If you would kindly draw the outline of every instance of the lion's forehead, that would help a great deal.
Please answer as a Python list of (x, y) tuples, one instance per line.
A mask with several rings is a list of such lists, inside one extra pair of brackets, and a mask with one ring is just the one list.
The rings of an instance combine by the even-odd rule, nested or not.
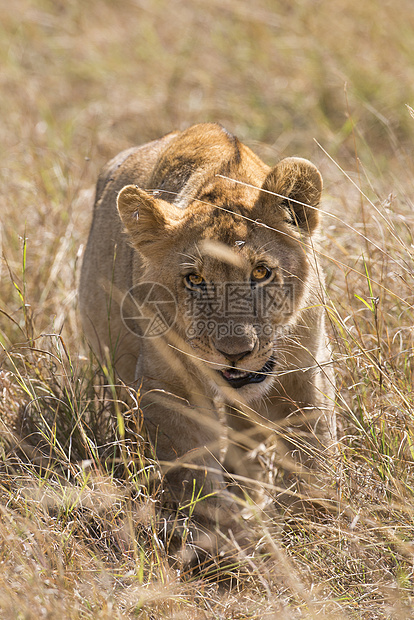
[(240, 245), (240, 242), (244, 242), (254, 239), (256, 231), (259, 225), (241, 205), (232, 203), (223, 207), (212, 205), (195, 206), (189, 209), (185, 219), (185, 224), (186, 234), (190, 234), (194, 239), (195, 243), (198, 239), (214, 239), (233, 247)]
[(263, 182), (263, 178), (259, 180), (250, 178), (244, 174), (231, 172), (228, 177), (226, 174), (221, 177), (217, 174), (213, 179), (209, 179), (201, 189), (198, 194), (197, 199), (201, 201), (206, 201), (214, 205), (224, 206), (227, 205), (239, 205), (248, 209), (252, 208), (259, 197), (261, 184)]
[(247, 222), (239, 216), (227, 214), (218, 214), (218, 216), (206, 223), (206, 225), (202, 233), (202, 239), (209, 240), (216, 240), (226, 245), (233, 250), (243, 246), (251, 235)]
[[(217, 244), (227, 249), (230, 255), (243, 257), (249, 262), (253, 262), (275, 258), (288, 252), (292, 253), (293, 249), (287, 248), (286, 235), (275, 229), (270, 230), (267, 226), (262, 226), (261, 222), (250, 220), (233, 213), (229, 214), (216, 210), (208, 217), (201, 217), (186, 223), (182, 250), (198, 256), (204, 254), (202, 247)], [(224, 262), (235, 263), (230, 256), (228, 262), (224, 258)], [(219, 258), (223, 260), (221, 253)]]

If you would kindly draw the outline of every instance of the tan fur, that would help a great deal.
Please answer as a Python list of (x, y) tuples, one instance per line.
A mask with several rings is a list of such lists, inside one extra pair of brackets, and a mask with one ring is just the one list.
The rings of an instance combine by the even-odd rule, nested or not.
[[(222, 522), (232, 524), (234, 506), (226, 494), (222, 466), (226, 454), (230, 469), (245, 474), (246, 454), (261, 440), (290, 434), (290, 439), (279, 440), (279, 458), (310, 463), (307, 446), (322, 452), (335, 442), (334, 390), (325, 333), (322, 300), (323, 276), (315, 249), (319, 219), (318, 206), (322, 188), (321, 176), (313, 164), (303, 159), (287, 158), (271, 170), (249, 149), (217, 124), (201, 124), (122, 153), (107, 164), (99, 178), (92, 226), (84, 258), (79, 295), (84, 331), (93, 349), (104, 360), (109, 350), (120, 378), (128, 384), (142, 386), (142, 405), (149, 432), (161, 461), (169, 463), (168, 477), (174, 497), (188, 500), (196, 484), (196, 492), (215, 493), (215, 498), (195, 508), (209, 522), (219, 515)], [(212, 333), (197, 333), (197, 318), (185, 310), (201, 289), (189, 290), (184, 278), (190, 273), (200, 274), (207, 284), (207, 298), (215, 286), (222, 296), (227, 283), (245, 283), (253, 295), (266, 295), (271, 289), (269, 282), (251, 287), (252, 272), (259, 263), (272, 270), (272, 286), (288, 287), (291, 312), (287, 314), (274, 305), (262, 317), (253, 303), (231, 318), (214, 308), (210, 317), (216, 326)], [(173, 328), (159, 338), (140, 338), (127, 329), (121, 318), (120, 305), (125, 294), (136, 282), (155, 282), (167, 286), (176, 300), (178, 311)], [(257, 377), (272, 357), (275, 362), (264, 381), (251, 382), (236, 389), (217, 371), (233, 367)], [(232, 320), (238, 333), (224, 333)]]

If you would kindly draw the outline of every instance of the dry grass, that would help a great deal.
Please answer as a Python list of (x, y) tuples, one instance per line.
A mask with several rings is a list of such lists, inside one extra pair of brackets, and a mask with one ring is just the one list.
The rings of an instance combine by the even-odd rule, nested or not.
[[(414, 105), (412, 2), (311, 1), (278, 2), (146, 0), (96, 1), (16, 0), (12, 5), (0, 0), (0, 147), (2, 151), (0, 245), (0, 364), (1, 464), (0, 505), (0, 614), (1, 618), (234, 618), (412, 618), (414, 506), (413, 207), (414, 194), (412, 152), (414, 121), (406, 104)], [(100, 166), (119, 150), (202, 120), (220, 121), (271, 163), (283, 156), (299, 154), (318, 163), (325, 179), (324, 261), (327, 273), (328, 310), (338, 386), (338, 408), (343, 424), (342, 456), (335, 475), (339, 499), (338, 510), (321, 521), (306, 517), (287, 524), (280, 515), (266, 521), (257, 516), (256, 535), (268, 544), (231, 570), (239, 578), (233, 590), (183, 574), (183, 567), (169, 563), (162, 536), (163, 522), (155, 507), (160, 488), (156, 464), (144, 446), (138, 407), (127, 409), (94, 370), (81, 335), (76, 307), (76, 287), (81, 253), (89, 225), (94, 185)], [(21, 443), (17, 432), (23, 424), (33, 441)], [(127, 419), (130, 432), (124, 437), (122, 421)]]

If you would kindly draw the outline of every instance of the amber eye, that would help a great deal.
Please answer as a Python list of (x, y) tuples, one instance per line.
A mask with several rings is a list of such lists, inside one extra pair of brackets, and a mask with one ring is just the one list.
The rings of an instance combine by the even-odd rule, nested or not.
[(264, 265), (257, 265), (252, 271), (251, 276), (251, 280), (254, 282), (263, 282), (267, 280), (271, 277), (272, 273), (271, 269), (270, 269)]
[(185, 276), (185, 283), (189, 288), (200, 287), (205, 281), (203, 277), (200, 274), (196, 273), (192, 273)]

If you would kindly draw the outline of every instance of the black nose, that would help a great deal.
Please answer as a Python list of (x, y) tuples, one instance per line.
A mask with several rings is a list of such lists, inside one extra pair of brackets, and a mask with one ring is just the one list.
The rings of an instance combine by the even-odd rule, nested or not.
[(232, 353), (217, 349), (217, 351), (223, 355), (227, 360), (231, 362), (235, 362), (239, 361), (251, 353), (251, 350), (248, 350), (235, 353), (233, 351)]

